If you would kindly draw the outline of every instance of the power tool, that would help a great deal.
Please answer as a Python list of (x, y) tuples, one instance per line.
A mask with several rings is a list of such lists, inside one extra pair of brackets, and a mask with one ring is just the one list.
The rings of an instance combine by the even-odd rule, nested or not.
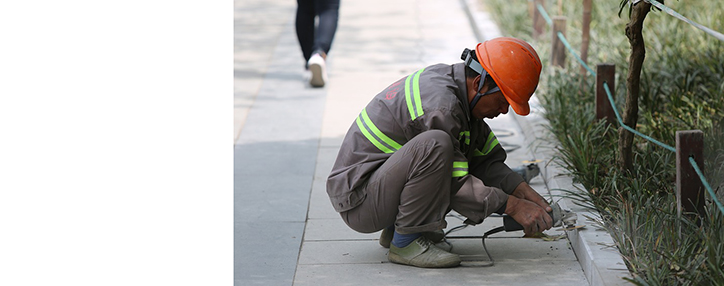
[[(551, 217), (553, 222), (553, 227), (558, 227), (562, 226), (565, 228), (575, 227), (577, 219), (577, 214), (568, 210), (563, 210), (558, 203), (551, 204), (552, 211), (548, 213)], [(503, 227), (506, 232), (516, 231), (524, 229), (522, 225), (515, 221), (512, 217), (507, 215), (503, 215)]]

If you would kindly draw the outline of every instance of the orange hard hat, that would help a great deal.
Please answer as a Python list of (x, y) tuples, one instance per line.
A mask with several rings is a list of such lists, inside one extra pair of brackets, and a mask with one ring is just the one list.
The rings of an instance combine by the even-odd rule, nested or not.
[(542, 67), (541, 62), (535, 50), (526, 42), (519, 39), (508, 37), (500, 37), (480, 43), (476, 46), (476, 52), (477, 60), (493, 79), (514, 111), (520, 115), (527, 115), (531, 111), (528, 102), (537, 87)]

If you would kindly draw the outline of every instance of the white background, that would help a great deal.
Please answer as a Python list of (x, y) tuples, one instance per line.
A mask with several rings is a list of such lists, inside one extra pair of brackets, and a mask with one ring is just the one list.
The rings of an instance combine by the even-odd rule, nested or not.
[(0, 285), (230, 285), (233, 281), (233, 1), (66, 1), (3, 1), (0, 5)]

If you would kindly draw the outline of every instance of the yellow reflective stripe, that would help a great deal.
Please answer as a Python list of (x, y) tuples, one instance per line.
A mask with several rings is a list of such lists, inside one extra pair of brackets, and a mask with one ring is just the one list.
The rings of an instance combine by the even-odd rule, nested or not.
[(453, 177), (462, 177), (467, 175), (468, 173), (468, 171), (453, 171), (452, 176)]
[(457, 140), (461, 140), (464, 135), (465, 137), (465, 141), (464, 141), (466, 145), (470, 145), (470, 131), (462, 131), (464, 132), (460, 132), (459, 139)]
[[(368, 140), (375, 146), (380, 150), (385, 153), (393, 153), (401, 148), (401, 145), (396, 142), (387, 136), (378, 129), (371, 120), (368, 115), (364, 108), (358, 117), (357, 116), (356, 122), (357, 126)], [(373, 133), (384, 142), (387, 146), (381, 143), (373, 134)]]
[(452, 177), (462, 177), (468, 174), (468, 162), (466, 161), (457, 161), (453, 162), (453, 168)]
[(417, 109), (417, 117), (421, 117), (424, 113), (422, 107), (422, 102), (420, 97), (419, 80), (420, 75), (424, 70), (424, 68), (417, 72), (417, 73), (414, 78), (413, 83), (413, 89), (415, 101)]
[(419, 88), (419, 76), (424, 70), (424, 68), (416, 72), (414, 75), (409, 75), (405, 81), (405, 97), (407, 106), (412, 120), (416, 119), (418, 117), (423, 115), (424, 113), (422, 106)]
[(488, 138), (484, 147), (480, 155), (486, 155), (492, 151), (494, 147), (498, 145), (499, 143), (493, 132), (490, 132)]
[(372, 131), (375, 135), (381, 139), (388, 145), (394, 149), (395, 151), (400, 149), (402, 146), (387, 136), (378, 129), (371, 120), (368, 115), (365, 108), (362, 112), (363, 119), (366, 125), (369, 126)]
[(405, 96), (407, 107), (408, 105), (408, 110), (411, 116), (411, 119), (414, 120), (415, 118), (415, 110), (412, 103), (412, 97), (409, 86), (411, 81), (412, 75), (411, 75), (406, 78), (405, 83)]
[(467, 169), (468, 167), (468, 162), (464, 161), (457, 161), (453, 162), (453, 168), (463, 168)]
[(356, 120), (356, 122), (359, 128), (364, 135), (372, 144), (385, 153), (392, 153), (395, 151), (390, 150), (390, 149), (383, 145), (370, 134), (370, 133), (365, 127), (362, 123), (359, 116)]

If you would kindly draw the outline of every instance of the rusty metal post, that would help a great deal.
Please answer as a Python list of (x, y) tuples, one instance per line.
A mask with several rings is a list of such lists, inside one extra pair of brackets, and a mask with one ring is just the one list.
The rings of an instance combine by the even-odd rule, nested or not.
[(543, 32), (545, 24), (546, 26), (545, 20), (540, 12), (537, 7), (539, 4), (543, 7), (545, 7), (544, 2), (544, 0), (534, 0), (533, 3), (533, 39), (535, 40), (539, 39), (540, 36)]
[(609, 124), (614, 124), (616, 120), (612, 105), (604, 88), (604, 83), (605, 81), (612, 95), (615, 95), (615, 64), (598, 64), (596, 71), (596, 119), (599, 120), (605, 118)]
[(684, 213), (694, 213), (700, 215), (704, 215), (704, 188), (701, 180), (689, 161), (689, 157), (693, 157), (697, 165), (702, 172), (704, 168), (703, 151), (703, 132), (699, 130), (676, 131), (676, 184), (677, 212), (680, 217)]
[(551, 64), (557, 66), (561, 67), (565, 67), (566, 52), (566, 48), (563, 43), (558, 36), (558, 31), (565, 36), (566, 34), (566, 17), (562, 16), (553, 16), (552, 42), (551, 59)]

